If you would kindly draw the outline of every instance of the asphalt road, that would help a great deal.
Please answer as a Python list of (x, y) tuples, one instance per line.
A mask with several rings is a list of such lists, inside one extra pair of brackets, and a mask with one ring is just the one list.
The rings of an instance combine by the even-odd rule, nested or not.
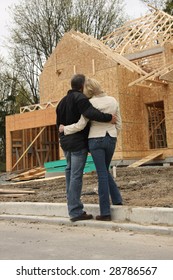
[(61, 225), (28, 222), (23, 222), (14, 220), (0, 220), (0, 260), (88, 260), (168, 260), (173, 260), (173, 236), (136, 233), (121, 231), (116, 231), (104, 228), (100, 229), (96, 228), (74, 226), (72, 227)]

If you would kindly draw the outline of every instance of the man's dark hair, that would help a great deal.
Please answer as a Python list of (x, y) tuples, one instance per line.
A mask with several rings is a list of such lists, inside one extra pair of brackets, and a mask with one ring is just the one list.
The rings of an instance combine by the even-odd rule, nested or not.
[(81, 89), (83, 92), (83, 89), (85, 81), (85, 76), (82, 74), (76, 74), (76, 76), (75, 74), (71, 80), (71, 88), (74, 90), (80, 91)]

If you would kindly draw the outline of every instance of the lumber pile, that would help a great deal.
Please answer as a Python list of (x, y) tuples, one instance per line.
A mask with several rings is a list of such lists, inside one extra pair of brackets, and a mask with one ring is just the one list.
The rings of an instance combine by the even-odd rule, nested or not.
[(34, 191), (29, 190), (17, 189), (7, 189), (3, 188), (5, 189), (0, 189), (0, 197), (18, 197), (29, 194), (33, 194), (36, 192)]
[(12, 181), (18, 182), (20, 181), (24, 181), (36, 179), (43, 178), (45, 177), (45, 168), (39, 167), (37, 168), (35, 168), (25, 172), (18, 174), (20, 175), (15, 176), (10, 179)]

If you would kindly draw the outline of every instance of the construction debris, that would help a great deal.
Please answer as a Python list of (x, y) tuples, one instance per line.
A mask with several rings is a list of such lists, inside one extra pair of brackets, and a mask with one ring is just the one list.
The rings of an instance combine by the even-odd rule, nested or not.
[(30, 194), (34, 194), (36, 192), (32, 190), (15, 189), (7, 189), (3, 188), (5, 189), (0, 189), (0, 197), (18, 197)]
[(34, 180), (32, 179), (44, 178), (45, 176), (45, 168), (39, 167), (38, 168), (32, 169), (28, 171), (21, 173), (18, 175), (11, 178), (10, 181), (14, 181), (16, 182), (21, 181)]
[(131, 167), (135, 168), (133, 167), (138, 167), (147, 162), (151, 161), (151, 160), (160, 156), (164, 154), (161, 152), (157, 152), (153, 153), (144, 158), (140, 159), (139, 161), (135, 162), (127, 167)]
[(35, 193), (35, 191), (22, 190), (18, 189), (0, 189), (0, 194), (28, 194)]

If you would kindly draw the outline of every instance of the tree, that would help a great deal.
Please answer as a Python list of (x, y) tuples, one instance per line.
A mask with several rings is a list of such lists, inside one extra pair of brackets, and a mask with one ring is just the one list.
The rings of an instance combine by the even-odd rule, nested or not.
[(98, 39), (110, 32), (118, 26), (124, 21), (123, 6), (124, 0), (114, 0), (110, 1), (106, 0), (54, 0), (22, 0), (19, 4), (15, 4), (11, 9), (11, 16), (13, 19), (13, 23), (10, 34), (13, 63), (16, 72), (20, 75), (20, 79), (26, 82), (32, 97), (32, 103), (39, 103), (38, 82), (38, 78), (45, 62), (51, 54), (62, 37), (64, 33), (73, 29), (81, 31), (94, 36)]
[(0, 160), (4, 162), (5, 160), (5, 146), (6, 141), (5, 136), (5, 119), (7, 115), (16, 114), (14, 113), (19, 113), (20, 109), (20, 107), (26, 105), (30, 103), (29, 95), (26, 89), (24, 84), (19, 80), (19, 78), (15, 72), (16, 71), (10, 72), (7, 65), (4, 62), (2, 58), (0, 60), (0, 115)]
[(81, 32), (92, 35), (96, 38), (99, 39), (107, 34), (111, 32), (117, 27), (121, 25), (124, 22), (125, 18), (123, 14), (123, 5), (124, 5), (123, 1), (115, 0), (111, 1), (103, 0), (91, 1), (93, 0), (82, 0), (78, 1), (74, 1), (73, 15), (71, 21), (72, 25), (68, 27), (71, 29), (72, 27), (76, 30), (78, 30)]
[(14, 50), (12, 59), (11, 68), (15, 71), (18, 78), (22, 84), (25, 84), (25, 90), (30, 93), (30, 97), (29, 99), (31, 104), (35, 103), (33, 104), (39, 103), (38, 87), (39, 85), (39, 75), (42, 69), (40, 65), (39, 64), (40, 59), (32, 48), (28, 46), (18, 45), (16, 45)]
[(169, 14), (172, 15), (173, 15), (173, 1), (171, 0), (167, 0), (165, 4), (165, 8), (164, 11)]

